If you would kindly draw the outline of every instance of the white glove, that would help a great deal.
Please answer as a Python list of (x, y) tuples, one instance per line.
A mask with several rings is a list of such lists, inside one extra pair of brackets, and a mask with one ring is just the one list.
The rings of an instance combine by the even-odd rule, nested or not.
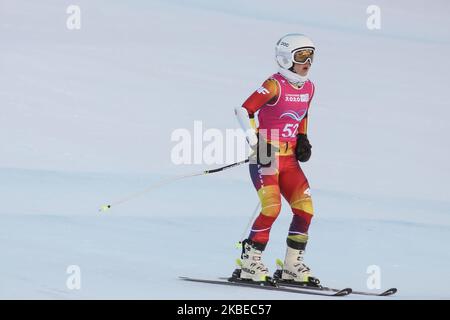
[(235, 114), (241, 127), (244, 131), (246, 135), (247, 142), (248, 142), (251, 148), (255, 148), (257, 146), (258, 140), (258, 139), (255, 128), (252, 127), (248, 112), (245, 108), (241, 107), (237, 108), (235, 108)]

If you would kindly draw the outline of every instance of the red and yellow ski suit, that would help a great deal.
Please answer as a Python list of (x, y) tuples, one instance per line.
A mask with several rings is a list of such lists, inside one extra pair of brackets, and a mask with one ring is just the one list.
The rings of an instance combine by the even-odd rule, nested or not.
[[(295, 155), (296, 138), (298, 133), (306, 134), (307, 130), (308, 112), (311, 100), (314, 94), (314, 84), (308, 80), (300, 87), (296, 87), (291, 84), (280, 74), (274, 74), (244, 102), (243, 106), (248, 113), (251, 120), (258, 111), (258, 131), (260, 136), (280, 150), (275, 155), (276, 169), (263, 167), (255, 163), (251, 163), (249, 167), (251, 178), (259, 196), (262, 208), (259, 215), (253, 224), (249, 239), (265, 247), (269, 239), (269, 235), (272, 225), (280, 213), (281, 207), (281, 195), (285, 198), (290, 205), (293, 215), (287, 240), (289, 246), (304, 249), (308, 240), (308, 230), (313, 214), (313, 208), (308, 181), (303, 172)], [(277, 137), (272, 136), (275, 129)]]

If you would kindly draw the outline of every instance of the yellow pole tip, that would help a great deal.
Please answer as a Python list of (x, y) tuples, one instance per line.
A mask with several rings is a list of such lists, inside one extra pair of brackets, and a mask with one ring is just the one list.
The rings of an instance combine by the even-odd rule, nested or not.
[(102, 212), (104, 212), (110, 209), (111, 207), (111, 205), (103, 205), (100, 209), (99, 211)]
[(276, 264), (281, 267), (283, 267), (284, 264), (282, 260), (281, 262), (281, 259), (277, 258), (276, 260)]

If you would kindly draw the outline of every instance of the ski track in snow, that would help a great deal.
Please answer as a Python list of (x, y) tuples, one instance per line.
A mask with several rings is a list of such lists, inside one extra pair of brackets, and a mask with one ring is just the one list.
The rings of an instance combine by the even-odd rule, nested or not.
[[(0, 2), (0, 98), (2, 114), (0, 121), (0, 253), (0, 299), (319, 299), (312, 296), (188, 283), (178, 280), (178, 276), (216, 278), (230, 275), (240, 251), (234, 248), (258, 200), (245, 166), (209, 176), (191, 178), (167, 185), (101, 214), (97, 208), (168, 177), (203, 170), (204, 166), (175, 166), (170, 162), (171, 132), (177, 128), (193, 129), (193, 120), (203, 120), (205, 128), (237, 128), (232, 109), (241, 103), (274, 69), (273, 44), (283, 33), (300, 31), (309, 34), (318, 45), (317, 56), (310, 74), (318, 89), (311, 111), (310, 134), (314, 154), (304, 169), (311, 183), (316, 214), (311, 227), (307, 261), (325, 285), (366, 291), (367, 267), (375, 264), (381, 268), (381, 288), (398, 287), (398, 295), (386, 299), (450, 298), (450, 254), (446, 247), (450, 240), (450, 228), (448, 122), (447, 97), (450, 45), (447, 1), (436, 1), (426, 6), (424, 1), (379, 1), (383, 22), (380, 32), (367, 31), (365, 24), (367, 3), (354, 0), (337, 5), (322, 0), (299, 5), (297, 1), (182, 1), (78, 1), (82, 11), (82, 30), (65, 30), (66, 6), (47, 0), (32, 3), (22, 0), (8, 0)], [(276, 258), (284, 258), (285, 238), (291, 216), (285, 202), (281, 216), (274, 224), (264, 260), (273, 271)], [(68, 265), (81, 267), (81, 290), (69, 290), (66, 285)], [(352, 295), (343, 299), (369, 299)]]

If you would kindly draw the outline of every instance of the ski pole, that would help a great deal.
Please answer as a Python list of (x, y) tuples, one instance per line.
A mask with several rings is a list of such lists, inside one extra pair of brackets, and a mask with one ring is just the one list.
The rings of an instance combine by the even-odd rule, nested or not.
[(246, 235), (253, 222), (254, 221), (256, 216), (259, 211), (260, 205), (260, 201), (258, 201), (257, 206), (256, 206), (252, 215), (249, 221), (240, 238), (241, 240), (236, 244), (236, 248), (241, 248), (242, 246), (242, 242)]
[(121, 199), (119, 199), (108, 204), (101, 206), (99, 210), (100, 212), (104, 212), (110, 209), (114, 206), (120, 205), (144, 194), (149, 192), (154, 189), (173, 182), (187, 178), (211, 174), (227, 170), (235, 167), (249, 162), (251, 160), (247, 159), (239, 162), (215, 169), (209, 170), (204, 171), (192, 174), (175, 177), (158, 182), (142, 190), (129, 195)]

